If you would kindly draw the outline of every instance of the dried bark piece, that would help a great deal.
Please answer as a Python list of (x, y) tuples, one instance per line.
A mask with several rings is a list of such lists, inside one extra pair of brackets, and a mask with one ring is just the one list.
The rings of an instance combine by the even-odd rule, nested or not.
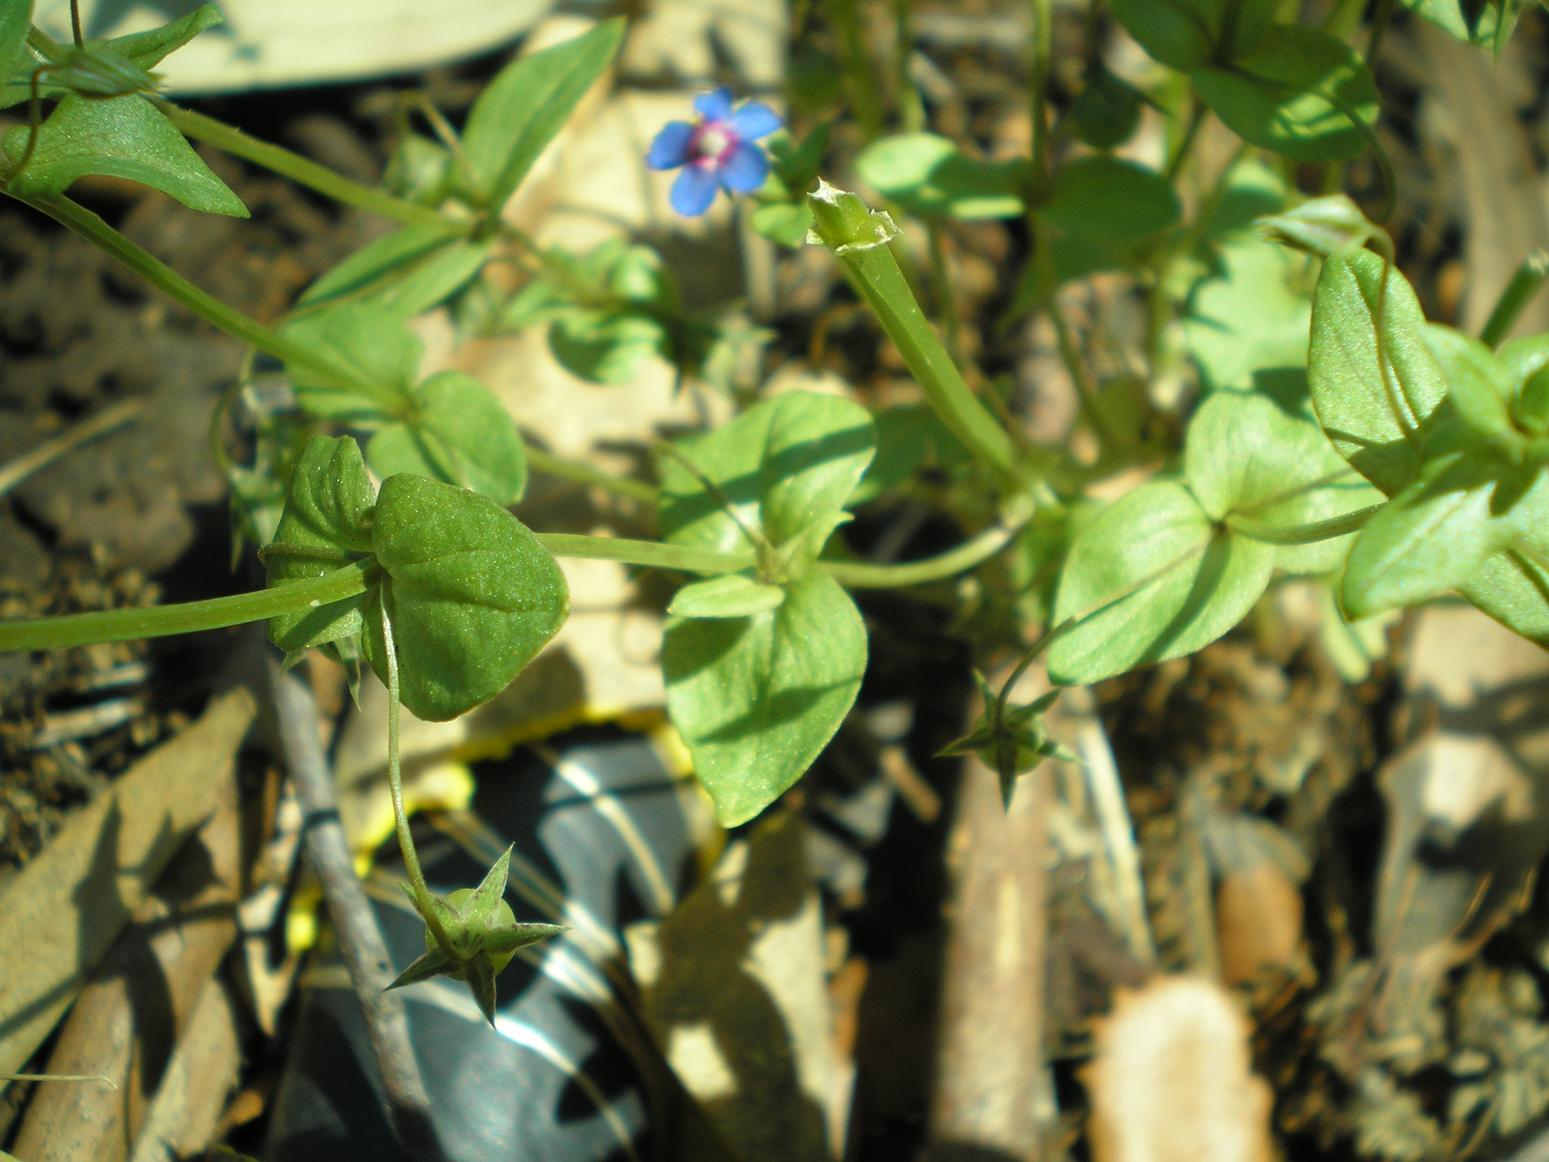
[(1228, 993), (1214, 983), (1194, 978), (1164, 977), (1137, 991), (1121, 995), (1112, 1014), (1096, 1024), (1096, 1056), (1082, 1076), (1092, 1102), (1089, 1129), (1094, 1162), (1268, 1162), (1272, 1155), (1269, 1130), (1270, 1092), (1268, 1086), (1251, 1072), (1248, 1046), (1249, 1026)]

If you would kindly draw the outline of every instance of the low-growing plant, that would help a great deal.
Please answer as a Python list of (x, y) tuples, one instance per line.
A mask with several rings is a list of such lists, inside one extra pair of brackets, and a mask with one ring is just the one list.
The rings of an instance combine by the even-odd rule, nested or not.
[[(0, 624), (0, 650), (41, 650), (263, 621), (289, 661), (317, 648), (360, 677), (368, 667), (389, 689), (389, 774), (412, 902), (427, 925), (427, 951), (395, 984), (445, 972), (465, 981), (491, 1017), (495, 977), (514, 951), (559, 929), (517, 922), (504, 902), (505, 859), (475, 888), (437, 898), (421, 876), (399, 789), (397, 706), (429, 720), (453, 719), (501, 692), (565, 623), (569, 600), (556, 555), (610, 559), (687, 577), (669, 606), (661, 652), (668, 710), (723, 825), (744, 824), (774, 803), (816, 761), (853, 706), (867, 665), (867, 630), (852, 591), (930, 586), (953, 597), (978, 577), (978, 650), (1044, 656), (1055, 684), (1086, 684), (1199, 650), (1239, 624), (1279, 577), (1315, 577), (1334, 594), (1334, 617), (1356, 619), (1456, 592), (1533, 642), (1549, 642), (1549, 335), (1501, 342), (1544, 269), (1527, 265), (1480, 338), (1425, 319), (1380, 227), (1335, 188), (1348, 161), (1376, 176), (1378, 214), (1398, 181), (1375, 136), (1381, 97), (1370, 66), (1396, 4), (1329, 3), (1320, 23), (1296, 22), (1278, 0), (1112, 0), (1103, 6), (1156, 64), (1144, 79), (1120, 79), (1093, 40), (1083, 86), (1055, 108), (1048, 0), (1032, 3), (1031, 140), (1023, 157), (991, 159), (926, 127), (917, 101), (887, 135), (867, 60), (845, 72), (865, 144), (854, 157), (835, 157), (828, 122), (794, 139), (769, 107), (717, 89), (695, 102), (696, 119), (668, 124), (640, 164), (677, 170), (671, 204), (697, 215), (722, 191), (752, 199), (748, 225), (781, 245), (823, 247), (903, 358), (926, 406), (872, 411), (856, 400), (801, 392), (749, 400), (729, 423), (656, 448), (656, 480), (626, 479), (535, 451), (487, 387), (460, 371), (425, 372), (410, 318), (450, 301), (488, 332), (545, 324), (557, 359), (600, 384), (628, 381), (646, 353), (667, 357), (688, 377), (708, 378), (722, 334), (714, 317), (685, 312), (668, 270), (640, 244), (575, 253), (538, 246), (500, 214), (541, 153), (615, 57), (626, 29), (621, 18), (511, 63), (478, 96), (461, 128), (422, 106), (435, 135), (402, 141), (389, 187), (368, 187), (160, 97), (154, 67), (220, 18), (212, 5), (147, 34), (59, 45), (32, 24), (30, 0), (0, 0), (0, 103), (25, 117), (0, 140), (0, 190), (98, 246), (163, 292), (285, 370), (294, 403), (252, 413), (258, 448), (248, 465), (227, 464), (239, 531), (258, 544), (269, 587), (256, 593), (177, 605)], [(276, 327), (245, 317), (166, 266), (68, 195), (78, 178), (104, 174), (154, 187), (196, 212), (246, 216), (245, 206), (184, 139), (193, 138), (398, 225), (315, 281)], [(940, 244), (956, 223), (1005, 219), (1029, 243), (1010, 311), (1047, 316), (1081, 400), (1080, 437), (1035, 443), (1010, 417), (1003, 388), (965, 365), (948, 316), (943, 343), (904, 272), (924, 252), (934, 300), (952, 310)], [(904, 564), (860, 560), (840, 532), (856, 507), (902, 485), (927, 462), (945, 468), (948, 511), (971, 532), (940, 556)], [(1150, 317), (1143, 368), (1100, 381), (1065, 313), (1060, 289), (1101, 271), (1127, 272)], [(566, 476), (655, 505), (659, 540), (535, 532), (517, 518), (530, 470)], [(982, 752), (1011, 790), (1018, 775), (1059, 751), (1040, 727), (1049, 698), (1016, 706), (985, 684), (983, 720), (950, 750)], [(1497, 51), (1517, 18), (1516, 4), (1407, 0), (1399, 6)], [(1224, 165), (1206, 168), (1194, 147), (1212, 115), (1243, 143)], [(1160, 166), (1118, 152), (1159, 111), (1169, 149)], [(514, 252), (529, 276), (514, 292), (498, 296), (482, 272)], [(1092, 485), (1130, 469), (1146, 479), (1110, 504), (1090, 500)], [(873, 201), (819, 177), (853, 172)]]

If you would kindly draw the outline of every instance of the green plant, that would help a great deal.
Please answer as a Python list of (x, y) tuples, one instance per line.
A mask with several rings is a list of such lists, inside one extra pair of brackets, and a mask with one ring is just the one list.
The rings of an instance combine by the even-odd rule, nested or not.
[[(285, 368), (297, 409), (256, 415), (260, 445), (253, 467), (228, 466), (241, 530), (260, 545), (270, 587), (259, 593), (169, 607), (0, 624), (0, 650), (42, 649), (262, 621), (289, 659), (320, 648), (358, 675), (368, 666), (390, 689), (389, 768), (411, 897), (427, 926), (427, 953), (397, 983), (444, 971), (465, 980), (489, 1016), (495, 975), (515, 949), (557, 929), (516, 922), (502, 902), (503, 863), (466, 896), (432, 897), (420, 874), (398, 787), (397, 705), (428, 719), (452, 719), (500, 692), (562, 626), (569, 602), (555, 556), (605, 558), (689, 576), (670, 606), (662, 653), (669, 712), (725, 825), (753, 819), (805, 773), (853, 706), (867, 662), (867, 632), (850, 590), (929, 585), (976, 572), (993, 601), (981, 653), (1038, 637), (1055, 683), (1084, 684), (1198, 650), (1239, 624), (1278, 576), (1324, 577), (1352, 618), (1457, 591), (1521, 634), (1549, 646), (1549, 336), (1498, 344), (1534, 281), (1513, 288), (1483, 341), (1425, 321), (1380, 229), (1343, 196), (1302, 199), (1293, 164), (1375, 160), (1391, 199), (1394, 180), (1374, 133), (1380, 97), (1368, 63), (1337, 30), (1357, 27), (1360, 5), (1332, 5), (1324, 26), (1287, 22), (1277, 0), (1111, 0), (1108, 9), (1159, 66), (1149, 86), (1119, 80), (1100, 59), (1059, 121), (1049, 105), (1050, 0), (1034, 0), (1030, 140), (1025, 157), (989, 161), (918, 122), (889, 137), (869, 98), (855, 170), (889, 209), (823, 181), (829, 131), (778, 139), (749, 224), (782, 245), (822, 245), (907, 363), (927, 408), (875, 414), (853, 401), (798, 392), (749, 403), (732, 422), (659, 449), (655, 484), (536, 453), (486, 387), (458, 371), (423, 375), (409, 317), (453, 299), (491, 330), (547, 323), (559, 359), (597, 383), (619, 382), (647, 350), (701, 374), (721, 337), (713, 319), (685, 315), (669, 273), (645, 247), (617, 245), (579, 255), (541, 248), (501, 220), (500, 211), (621, 44), (621, 19), (509, 65), (476, 100), (461, 132), (425, 108), (438, 140), (414, 137), (400, 192), (363, 186), (157, 96), (153, 66), (219, 18), (211, 6), (154, 32), (103, 43), (55, 44), (31, 25), (27, 0), (0, 0), (0, 106), (26, 106), (27, 120), (0, 139), (0, 189), (102, 248), (166, 294)], [(244, 206), (186, 143), (187, 135), (400, 225), (316, 281), (275, 328), (241, 315), (171, 270), (67, 195), (78, 177), (103, 173), (153, 186), (196, 211), (244, 216)], [(1028, 440), (927, 319), (905, 274), (914, 222), (924, 231), (937, 303), (952, 308), (940, 245), (954, 222), (1020, 220), (1031, 243), (1013, 311), (1050, 316), (1097, 455)], [(951, 463), (952, 511), (979, 530), (939, 557), (900, 565), (858, 561), (836, 534), (852, 514), (930, 459)], [(1149, 306), (1143, 376), (1098, 381), (1064, 315), (1060, 287), (1111, 269), (1130, 273)], [(660, 541), (535, 533), (513, 515), (533, 470), (573, 477), (657, 505)], [(1038, 726), (1049, 699), (1012, 707), (1006, 687), (985, 691), (986, 717), (952, 749), (985, 753), (1009, 789), (1018, 773), (1058, 752)], [(1157, 169), (1115, 155), (1149, 102), (1171, 117), (1170, 154)], [(1456, 28), (1445, 3), (1407, 5), (1465, 35), (1499, 45), (1516, 9), (1499, 1)], [(1223, 168), (1199, 171), (1192, 153), (1205, 117), (1216, 116), (1243, 144)], [(490, 304), (480, 274), (496, 256), (515, 253), (531, 275), (517, 294)], [(1094, 480), (1139, 468), (1151, 478), (1104, 508), (1086, 498)], [(732, 179), (707, 169), (679, 208), (699, 213), (721, 185), (745, 190), (756, 165)], [(724, 161), (692, 152), (684, 122), (653, 162)], [(1141, 411), (1170, 412), (1176, 441), (1142, 434)], [(1199, 387), (1168, 402), (1149, 396), (1145, 385), (1187, 378)], [(861, 54), (850, 61), (851, 91), (875, 96)], [(1365, 43), (1374, 54), (1393, 5), (1378, 4)]]

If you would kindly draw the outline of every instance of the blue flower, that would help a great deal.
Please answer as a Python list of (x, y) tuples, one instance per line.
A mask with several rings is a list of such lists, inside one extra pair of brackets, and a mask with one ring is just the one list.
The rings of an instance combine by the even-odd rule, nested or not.
[(683, 216), (699, 216), (708, 210), (719, 188), (744, 193), (760, 188), (769, 172), (769, 161), (762, 148), (752, 142), (781, 128), (781, 118), (765, 104), (749, 100), (733, 110), (731, 92), (723, 87), (697, 97), (693, 105), (698, 118), (693, 122), (676, 121), (668, 123), (656, 136), (645, 159), (654, 170), (684, 169), (673, 184), (669, 198), (674, 209)]

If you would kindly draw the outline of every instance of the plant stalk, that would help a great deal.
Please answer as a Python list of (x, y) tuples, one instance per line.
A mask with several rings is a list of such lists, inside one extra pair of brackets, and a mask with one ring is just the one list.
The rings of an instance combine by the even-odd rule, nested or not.
[(386, 217), (406, 225), (436, 228), (450, 235), (470, 235), (478, 225), (474, 219), (452, 220), (437, 211), (352, 180), (329, 168), (279, 146), (253, 138), (233, 126), (158, 97), (153, 99), (157, 107), (180, 132), (262, 167), (337, 202)]
[(364, 593), (378, 565), (371, 559), (355, 562), (317, 578), (295, 581), (253, 592), (172, 605), (92, 612), (21, 621), (0, 622), (0, 653), (61, 648), (104, 642), (139, 640), (237, 626), (340, 601)]

